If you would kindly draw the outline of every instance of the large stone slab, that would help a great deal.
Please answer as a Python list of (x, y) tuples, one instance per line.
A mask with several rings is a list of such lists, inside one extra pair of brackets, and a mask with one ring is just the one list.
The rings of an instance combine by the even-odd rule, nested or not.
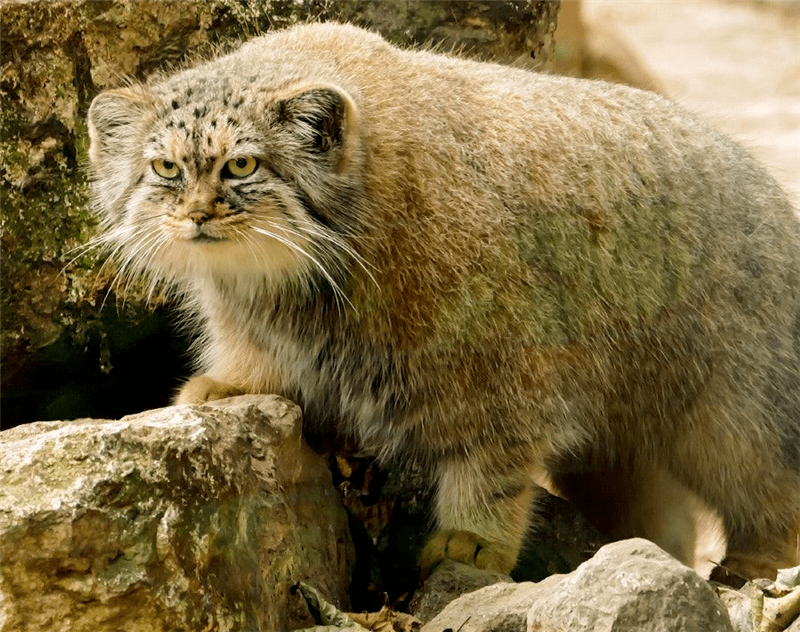
[(312, 583), (338, 605), (347, 606), (350, 554), (347, 521), (324, 461), (303, 442), (299, 407), (276, 396), (244, 396), (205, 406), (177, 406), (126, 417), (118, 421), (86, 419), (66, 422), (40, 422), (0, 432), (0, 629), (27, 632), (54, 630), (152, 632), (167, 630), (269, 630), (299, 627), (312, 623), (303, 600), (290, 594), (290, 586), (301, 578)]
[(726, 609), (709, 584), (693, 571), (647, 540), (631, 539), (606, 545), (590, 560), (568, 575), (551, 577), (538, 584), (537, 594), (528, 613), (527, 632), (555, 632), (579, 630), (591, 630), (595, 632), (671, 632), (677, 630), (684, 632), (732, 632), (732, 626)]
[(594, 557), (567, 575), (554, 575), (538, 583), (496, 584), (464, 595), (452, 602), (438, 615), (424, 626), (421, 632), (441, 632), (449, 628), (461, 632), (674, 632), (733, 632), (728, 613), (710, 585), (691, 570), (648, 541), (633, 539), (605, 545)]

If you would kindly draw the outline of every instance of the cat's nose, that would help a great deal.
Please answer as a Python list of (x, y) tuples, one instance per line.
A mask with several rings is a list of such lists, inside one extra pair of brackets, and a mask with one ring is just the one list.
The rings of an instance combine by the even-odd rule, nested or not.
[(194, 222), (197, 226), (204, 224), (211, 216), (211, 214), (205, 210), (200, 209), (196, 209), (188, 213), (189, 219)]

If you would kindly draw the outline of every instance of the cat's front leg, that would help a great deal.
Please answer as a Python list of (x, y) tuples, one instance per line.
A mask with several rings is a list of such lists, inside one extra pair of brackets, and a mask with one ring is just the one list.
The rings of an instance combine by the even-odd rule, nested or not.
[(178, 393), (174, 400), (173, 404), (200, 404), (238, 395), (244, 394), (244, 391), (238, 387), (232, 385), (218, 380), (206, 374), (193, 376), (185, 383)]
[(439, 468), (436, 511), (439, 529), (426, 544), (420, 559), (420, 570), (424, 576), (445, 558), (508, 574), (515, 565), (528, 529), (531, 504), (541, 489), (534, 484), (529, 468), (490, 467), (484, 462), (465, 460), (450, 460)]

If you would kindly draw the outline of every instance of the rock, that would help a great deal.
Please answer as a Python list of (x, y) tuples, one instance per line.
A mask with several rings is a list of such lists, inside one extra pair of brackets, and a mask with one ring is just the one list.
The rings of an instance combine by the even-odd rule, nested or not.
[(792, 568), (784, 569), (779, 570), (776, 579), (775, 584), (781, 588), (791, 589), (800, 586), (800, 565)]
[(761, 613), (761, 619), (759, 623), (758, 632), (779, 632), (788, 628), (800, 618), (800, 586), (789, 592), (776, 597), (765, 597), (763, 603), (763, 609)]
[(276, 396), (243, 396), (204, 406), (177, 406), (126, 417), (118, 421), (84, 419), (71, 422), (40, 422), (0, 432), (0, 628), (17, 632), (61, 630), (76, 632), (191, 630), (273, 630), (313, 624), (303, 600), (289, 591), (297, 580), (309, 580), (339, 606), (346, 606), (351, 557), (346, 516), (331, 484), (330, 473), (322, 459), (303, 443), (299, 407)]
[(625, 632), (641, 631), (660, 632), (679, 630), (683, 632), (728, 632), (733, 629), (724, 606), (707, 582), (652, 543), (641, 539), (630, 539), (606, 545), (591, 559), (569, 575), (551, 577), (538, 584), (537, 594), (528, 614), (528, 632), (552, 632), (582, 630)]
[(606, 545), (591, 559), (570, 574), (552, 576), (538, 583), (498, 584), (466, 594), (452, 602), (436, 617), (422, 628), (422, 632), (442, 632), (449, 628), (463, 632), (515, 631), (536, 632), (574, 632), (578, 631), (607, 632), (732, 632), (733, 628), (723, 605), (708, 583), (650, 542), (638, 538)]
[(513, 581), (511, 577), (495, 571), (478, 569), (473, 566), (460, 563), (453, 560), (443, 560), (425, 581), (422, 587), (416, 591), (408, 607), (410, 613), (423, 621), (430, 621), (452, 601), (463, 594), (488, 586), (499, 583), (509, 583)]
[(526, 632), (526, 617), (539, 585), (531, 582), (515, 583), (498, 583), (463, 595), (449, 604), (434, 618), (422, 627), (420, 632), (444, 632), (451, 630), (461, 632)]
[[(755, 632), (754, 622), (756, 619), (756, 614), (754, 611), (754, 604), (759, 602), (754, 600), (758, 595), (753, 595), (751, 591), (745, 590), (750, 585), (746, 585), (743, 589), (737, 590), (724, 586), (720, 585), (715, 588), (717, 593), (728, 613), (734, 632)], [(763, 597), (761, 601), (763, 604)]]
[(713, 587), (727, 609), (735, 632), (767, 632), (800, 631), (800, 566), (792, 568), (780, 570), (775, 581), (762, 578), (748, 581), (740, 588), (735, 590), (723, 584), (712, 582)]

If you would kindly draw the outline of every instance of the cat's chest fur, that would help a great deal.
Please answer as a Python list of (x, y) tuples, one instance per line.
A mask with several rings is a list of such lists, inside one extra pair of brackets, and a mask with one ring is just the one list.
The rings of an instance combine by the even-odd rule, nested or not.
[[(263, 288), (250, 287), (240, 281), (238, 287), (228, 281), (228, 285), (216, 284), (212, 291), (207, 284), (201, 293), (199, 308), (204, 324), (204, 368), (224, 372), (247, 392), (276, 392), (303, 403), (306, 416), (311, 423), (345, 423), (351, 432), (378, 442), (382, 449), (402, 442), (402, 435), (397, 431), (412, 407), (401, 406), (391, 392), (408, 387), (404, 359), (387, 347), (365, 337), (362, 331), (343, 322), (341, 308), (322, 302), (311, 301), (291, 295), (273, 296)], [(378, 441), (376, 433), (387, 435)]]

